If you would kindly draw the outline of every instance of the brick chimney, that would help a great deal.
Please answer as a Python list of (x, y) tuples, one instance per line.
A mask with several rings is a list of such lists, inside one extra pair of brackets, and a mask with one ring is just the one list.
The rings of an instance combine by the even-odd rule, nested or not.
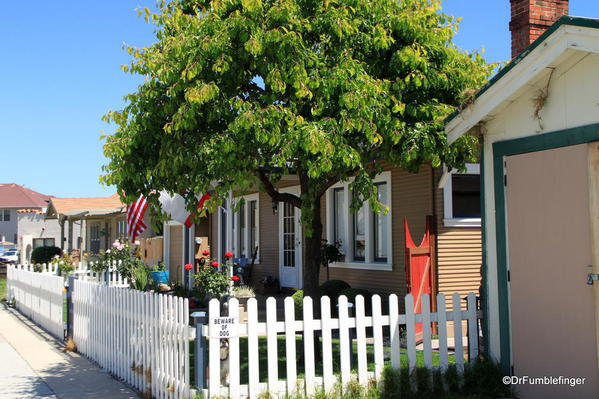
[(510, 0), (511, 6), (511, 19), (509, 26), (512, 36), (512, 58), (518, 56), (527, 46), (533, 42), (561, 17), (568, 14), (569, 0)]

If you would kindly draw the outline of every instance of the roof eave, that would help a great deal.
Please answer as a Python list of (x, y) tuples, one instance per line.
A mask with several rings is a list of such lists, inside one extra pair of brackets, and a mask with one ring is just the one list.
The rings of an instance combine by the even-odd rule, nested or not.
[(446, 119), (445, 130), (449, 143), (453, 142), (462, 135), (467, 133), (513, 95), (529, 81), (549, 67), (565, 52), (569, 50), (599, 53), (599, 20), (570, 17), (563, 17), (527, 49), (494, 77), (478, 92), (474, 102), (461, 110), (451, 115)]

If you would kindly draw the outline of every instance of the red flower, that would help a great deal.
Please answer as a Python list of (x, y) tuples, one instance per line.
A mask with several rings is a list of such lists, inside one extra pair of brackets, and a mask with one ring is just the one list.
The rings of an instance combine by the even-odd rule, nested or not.
[(193, 267), (193, 265), (191, 264), (187, 264), (184, 266), (185, 270), (191, 270)]
[(223, 255), (227, 258), (231, 258), (235, 255), (231, 252), (227, 252)]
[(207, 256), (211, 255), (210, 254), (210, 251), (206, 249), (204, 251), (203, 249), (202, 255)]
[(211, 261), (211, 266), (214, 267), (218, 267), (219, 265), (219, 263), (215, 261), (213, 261), (212, 263)]
[(234, 276), (231, 277), (231, 280), (235, 282), (239, 281), (240, 280), (239, 276), (234, 275)]

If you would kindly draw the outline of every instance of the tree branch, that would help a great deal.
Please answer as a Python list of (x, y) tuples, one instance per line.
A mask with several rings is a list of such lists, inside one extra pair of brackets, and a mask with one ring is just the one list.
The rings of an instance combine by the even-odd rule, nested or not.
[(288, 193), (282, 193), (278, 192), (272, 183), (268, 178), (266, 174), (263, 169), (257, 169), (256, 172), (265, 190), (272, 200), (276, 202), (286, 202), (296, 207), (301, 209), (301, 200), (298, 196)]

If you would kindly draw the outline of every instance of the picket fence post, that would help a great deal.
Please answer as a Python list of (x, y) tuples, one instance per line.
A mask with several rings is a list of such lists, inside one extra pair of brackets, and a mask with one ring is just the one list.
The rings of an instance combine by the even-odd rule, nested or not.
[(206, 312), (195, 312), (191, 315), (194, 321), (196, 328), (195, 357), (195, 384), (198, 389), (202, 390), (206, 388), (206, 339), (204, 335), (204, 331), (207, 326), (208, 318)]

